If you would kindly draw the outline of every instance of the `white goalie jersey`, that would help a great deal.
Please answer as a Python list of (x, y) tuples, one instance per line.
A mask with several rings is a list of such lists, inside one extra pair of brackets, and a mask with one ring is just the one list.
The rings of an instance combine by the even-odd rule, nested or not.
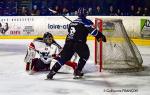
[[(62, 49), (62, 47), (54, 41), (49, 45), (47, 45), (47, 44), (43, 42), (43, 38), (38, 38), (36, 39), (29, 44), (28, 47), (26, 55), (24, 61), (26, 64), (26, 71), (40, 71), (52, 69), (51, 68), (57, 61), (58, 56), (59, 58), (59, 54)], [(62, 72), (66, 72), (70, 71), (69, 72), (75, 69), (77, 65), (78, 57), (76, 53), (75, 53), (71, 60), (65, 63), (65, 66), (62, 67), (60, 71)], [(36, 61), (36, 60), (40, 60), (41, 61)], [(43, 67), (44, 64), (44, 69)], [(42, 64), (41, 62), (42, 60)], [(34, 69), (33, 67), (34, 65)], [(39, 67), (40, 66), (42, 67)]]
[(31, 63), (32, 61), (32, 59), (37, 58), (41, 59), (45, 64), (50, 64), (52, 61), (55, 62), (57, 61), (53, 59), (53, 56), (58, 55), (61, 50), (61, 46), (59, 45), (55, 42), (54, 41), (51, 45), (47, 45), (42, 41), (42, 37), (41, 39), (39, 38), (40, 39), (35, 39), (34, 41), (29, 44), (28, 48), (27, 53), (24, 60), (26, 64), (27, 63)]

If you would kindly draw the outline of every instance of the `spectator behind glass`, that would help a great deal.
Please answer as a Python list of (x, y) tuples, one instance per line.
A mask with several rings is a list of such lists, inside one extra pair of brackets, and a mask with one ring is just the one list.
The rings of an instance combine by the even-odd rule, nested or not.
[(147, 7), (145, 7), (143, 12), (143, 16), (150, 16), (150, 15), (149, 11)]
[(115, 14), (117, 16), (123, 16), (123, 12), (119, 9), (118, 8)]
[(136, 14), (135, 6), (133, 5), (131, 5), (130, 8), (129, 12), (129, 16), (135, 16)]
[(59, 6), (57, 4), (54, 9), (55, 13), (54, 11), (54, 15), (61, 15), (61, 11)]
[(88, 15), (93, 15), (93, 11), (91, 7), (89, 7), (88, 10)]
[(69, 12), (67, 8), (65, 6), (62, 11), (62, 15), (64, 15), (69, 16)]
[(38, 10), (37, 5), (34, 5), (31, 13), (32, 16), (39, 16), (40, 14), (40, 10)]
[(21, 16), (30, 16), (30, 12), (28, 8), (24, 7), (22, 7), (21, 12)]
[(112, 4), (109, 8), (108, 12), (108, 16), (115, 16), (114, 6), (113, 8)]
[(74, 15), (77, 16), (78, 14), (77, 10), (76, 12), (75, 10)]
[(136, 16), (142, 16), (142, 11), (141, 7), (138, 7), (136, 14)]
[(94, 11), (93, 15), (103, 15), (102, 11), (100, 6), (97, 6), (95, 11), (94, 9)]

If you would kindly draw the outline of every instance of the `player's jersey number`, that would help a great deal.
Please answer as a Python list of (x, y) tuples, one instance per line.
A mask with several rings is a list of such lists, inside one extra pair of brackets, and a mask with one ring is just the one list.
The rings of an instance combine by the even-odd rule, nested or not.
[(71, 27), (70, 30), (69, 36), (70, 34), (70, 36), (74, 36), (74, 34), (76, 31), (75, 27)]

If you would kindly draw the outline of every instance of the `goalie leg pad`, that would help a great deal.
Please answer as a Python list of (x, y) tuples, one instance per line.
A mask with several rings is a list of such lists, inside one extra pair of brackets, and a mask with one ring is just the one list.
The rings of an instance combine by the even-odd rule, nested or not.
[(27, 63), (29, 62), (30, 64), (32, 61), (33, 58), (34, 60), (36, 53), (36, 51), (31, 49), (29, 49), (28, 48), (27, 53), (25, 57), (24, 62)]
[(73, 68), (74, 71), (77, 67), (77, 63), (69, 61), (64, 64), (67, 65)]
[(46, 64), (40, 59), (36, 58), (32, 60), (32, 65), (34, 66), (34, 70), (37, 71), (46, 71), (50, 69), (50, 64)]
[(28, 61), (26, 64), (26, 71), (29, 71), (30, 69), (30, 63)]

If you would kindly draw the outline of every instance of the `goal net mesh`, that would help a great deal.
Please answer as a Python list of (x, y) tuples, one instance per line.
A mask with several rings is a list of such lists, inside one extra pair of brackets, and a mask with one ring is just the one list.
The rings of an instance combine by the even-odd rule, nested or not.
[[(96, 59), (95, 59), (97, 64), (101, 64), (102, 65), (100, 69), (104, 70), (108, 70), (111, 72), (124, 72), (139, 71), (142, 69), (142, 65), (143, 61), (140, 53), (138, 49), (134, 43), (129, 37), (123, 25), (122, 20), (106, 20), (96, 19), (95, 24), (97, 28), (98, 29), (103, 32), (103, 33), (106, 37), (107, 38), (107, 42), (106, 43), (102, 43), (96, 42)], [(102, 51), (100, 50), (101, 48), (102, 50)], [(101, 45), (103, 46), (100, 46)], [(101, 60), (103, 61), (100, 61)], [(103, 63), (100, 63), (101, 62)]]

